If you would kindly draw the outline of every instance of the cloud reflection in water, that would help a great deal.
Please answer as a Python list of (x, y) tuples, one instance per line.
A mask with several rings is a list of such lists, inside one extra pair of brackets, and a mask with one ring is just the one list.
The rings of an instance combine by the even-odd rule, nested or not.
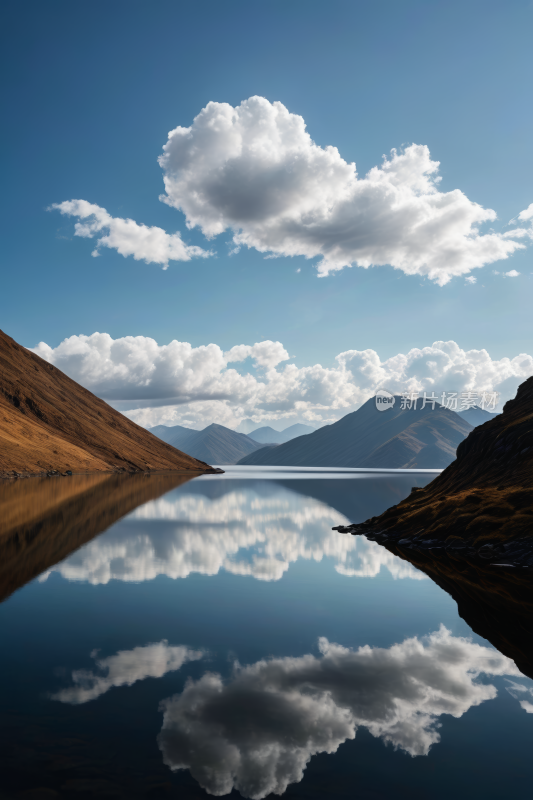
[[(119, 652), (112, 656), (95, 660), (99, 673), (88, 670), (73, 670), (72, 675), (74, 686), (65, 688), (51, 695), (51, 699), (74, 705), (79, 705), (98, 698), (113, 687), (130, 686), (134, 683), (149, 677), (158, 678), (171, 671), (176, 671), (189, 661), (198, 660), (203, 657), (203, 652), (192, 650), (183, 646), (169, 646), (167, 641), (163, 641)], [(91, 657), (96, 658), (97, 652), (93, 651)]]
[(521, 676), (512, 661), (493, 650), (453, 636), (444, 626), (424, 639), (412, 638), (386, 649), (365, 646), (353, 651), (324, 639), (319, 639), (320, 658), (313, 655), (265, 660), (243, 667), (236, 664), (232, 678), (225, 684), (219, 674), (207, 673), (197, 681), (189, 680), (182, 693), (163, 701), (164, 722), (158, 741), (165, 762), (172, 770), (187, 769), (207, 792), (220, 797), (236, 789), (245, 797), (259, 800), (271, 793), (282, 794), (290, 783), (302, 781), (304, 768), (312, 756), (320, 752), (334, 753), (344, 741), (355, 737), (358, 726), (364, 726), (374, 736), (413, 756), (427, 755), (432, 744), (439, 742), (439, 717), (444, 714), (460, 717), (471, 708), (497, 695), (495, 686), (474, 682), (480, 674)]
[(251, 576), (260, 580), (279, 580), (292, 564), (300, 559), (320, 561), (325, 557), (333, 559), (337, 572), (349, 576), (374, 577), (385, 567), (394, 578), (426, 579), (425, 575), (376, 544), (359, 537), (345, 536), (331, 530), (333, 525), (347, 524), (348, 518), (319, 500), (302, 496), (276, 484), (275, 491), (262, 492), (255, 488), (240, 488), (217, 497), (179, 491), (144, 505), (104, 535), (94, 540), (42, 576), (42, 581), (54, 570), (66, 579), (101, 584), (114, 579), (125, 581), (146, 581), (162, 574), (175, 579), (194, 573), (214, 575), (223, 569), (234, 574)]

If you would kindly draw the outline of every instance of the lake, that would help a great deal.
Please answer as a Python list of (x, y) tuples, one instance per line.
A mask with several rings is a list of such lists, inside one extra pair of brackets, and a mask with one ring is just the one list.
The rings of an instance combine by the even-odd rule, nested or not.
[[(0, 487), (1, 678), (1, 798), (201, 798), (206, 796), (320, 798), (503, 798), (528, 795), (532, 781), (533, 681), (518, 670), (514, 661), (473, 630), (459, 614), (456, 600), (420, 569), (376, 543), (331, 528), (377, 515), (435, 477), (436, 472), (286, 469), (225, 466), (226, 473), (187, 480), (179, 476), (85, 476), (12, 482)], [(506, 627), (495, 610), (493, 623), (484, 611), (485, 635)]]

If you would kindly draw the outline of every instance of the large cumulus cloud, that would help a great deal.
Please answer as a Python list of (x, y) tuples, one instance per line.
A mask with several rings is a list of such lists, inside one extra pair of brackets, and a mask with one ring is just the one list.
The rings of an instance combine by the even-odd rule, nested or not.
[[(162, 199), (185, 213), (189, 227), (199, 226), (208, 238), (231, 228), (235, 243), (283, 256), (323, 257), (318, 266), (321, 275), (356, 264), (362, 267), (389, 264), (409, 274), (425, 275), (442, 285), (453, 277), (509, 256), (523, 245), (516, 240), (530, 234), (523, 228), (504, 234), (479, 232), (480, 224), (496, 220), (496, 213), (468, 199), (459, 189), (448, 192), (438, 191), (438, 162), (432, 161), (427, 146), (412, 144), (400, 153), (393, 149), (390, 157), (359, 179), (354, 163), (346, 163), (334, 146), (321, 148), (312, 141), (302, 117), (291, 113), (283, 104), (254, 96), (235, 108), (225, 103), (210, 102), (187, 128), (179, 126), (170, 132), (160, 163), (164, 171), (166, 194)], [(521, 212), (520, 222), (527, 222), (527, 212)]]
[[(363, 177), (358, 177), (355, 164), (344, 161), (335, 146), (320, 147), (312, 141), (302, 117), (291, 113), (283, 104), (255, 96), (234, 107), (226, 103), (209, 102), (188, 128), (179, 126), (170, 132), (159, 161), (163, 170), (166, 193), (160, 199), (184, 213), (188, 228), (199, 227), (209, 239), (230, 229), (237, 247), (246, 246), (271, 255), (317, 257), (320, 276), (351, 266), (391, 265), (409, 275), (424, 275), (442, 285), (454, 277), (510, 256), (531, 237), (532, 206), (517, 215), (516, 226), (505, 233), (480, 232), (480, 225), (496, 220), (496, 213), (467, 198), (461, 190), (439, 191), (438, 162), (432, 160), (427, 146), (414, 144), (392, 153)], [(111, 247), (126, 255), (167, 266), (170, 259), (183, 260), (211, 254), (198, 247), (187, 247), (178, 234), (168, 235), (161, 229), (111, 217), (105, 209), (80, 199), (52, 205), (62, 213), (78, 217), (75, 234), (86, 238), (101, 234), (97, 246)]]
[(356, 651), (319, 639), (320, 658), (310, 654), (299, 657), (262, 660), (247, 667), (236, 666), (232, 678), (225, 683), (219, 674), (208, 673), (196, 681), (188, 681), (182, 693), (163, 701), (164, 722), (158, 739), (165, 763), (173, 770), (187, 769), (208, 793), (221, 797), (236, 788), (243, 796), (259, 800), (271, 793), (282, 794), (290, 783), (301, 781), (306, 763), (318, 752), (333, 753), (345, 740), (354, 738), (359, 725), (367, 728), (372, 735), (414, 756), (426, 755), (432, 745), (440, 741), (438, 720), (444, 713), (457, 718), (497, 694), (495, 686), (475, 681), (478, 676), (520, 675), (513, 662), (493, 650), (455, 636), (443, 627), (425, 639), (412, 638), (386, 649), (363, 646)]
[[(338, 354), (334, 367), (324, 367), (319, 364), (301, 367), (286, 363), (290, 356), (280, 342), (265, 341), (250, 345), (237, 345), (225, 352), (214, 343), (197, 347), (176, 340), (161, 346), (152, 338), (128, 336), (114, 340), (108, 333), (70, 336), (54, 349), (42, 341), (33, 351), (90, 390), (109, 401), (126, 401), (131, 405), (121, 408), (135, 421), (147, 427), (158, 424), (181, 424), (201, 428), (213, 421), (234, 428), (245, 417), (259, 423), (288, 417), (313, 422), (330, 422), (355, 409), (383, 386), (393, 392), (492, 392), (499, 392), (501, 402), (513, 397), (520, 382), (533, 374), (533, 356), (524, 353), (511, 358), (492, 359), (486, 350), (463, 350), (455, 341), (437, 342), (427, 347), (415, 348), (382, 361), (375, 350), (348, 350)], [(250, 358), (254, 369), (243, 374), (233, 365)]]

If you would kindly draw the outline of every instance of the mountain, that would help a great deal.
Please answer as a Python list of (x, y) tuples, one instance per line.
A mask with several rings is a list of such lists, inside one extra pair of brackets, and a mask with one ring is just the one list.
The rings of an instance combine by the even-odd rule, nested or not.
[(401, 409), (401, 398), (397, 397), (394, 406), (385, 411), (378, 411), (374, 397), (367, 401), (360, 409), (347, 415), (337, 422), (273, 448), (259, 450), (242, 459), (238, 464), (251, 465), (336, 467), (429, 468), (445, 468), (455, 457), (455, 451), (458, 445), (472, 429), (471, 425), (456, 413), (437, 404), (434, 410), (429, 404), (424, 408)]
[(474, 427), (481, 425), (497, 416), (496, 413), (489, 412), (477, 406), (475, 406), (464, 411), (457, 412), (461, 417), (467, 421)]
[[(260, 427), (250, 419), (244, 419), (235, 430), (238, 432), (245, 433), (258, 441), (267, 442), (284, 443), (298, 436), (313, 432), (316, 428), (299, 423), (294, 424), (284, 429), (280, 432), (268, 426)], [(269, 435), (269, 439), (263, 438), (255, 438), (258, 431), (262, 437)], [(274, 440), (273, 436), (277, 436)]]
[(499, 563), (533, 565), (533, 549), (526, 543), (533, 531), (533, 376), (520, 385), (515, 399), (507, 402), (502, 413), (472, 431), (458, 447), (456, 460), (433, 481), (381, 515), (349, 528), (352, 533), (362, 533), (410, 547), (450, 548), (452, 552), (474, 558), (480, 557)]
[(281, 433), (282, 437), (283, 437), (282, 442), (287, 442), (297, 437), (309, 434), (315, 432), (315, 428), (300, 423), (296, 423), (284, 429)]
[(275, 430), (269, 426), (265, 426), (255, 430), (248, 434), (249, 437), (255, 441), (261, 443), (271, 443), (278, 444), (287, 441), (283, 436), (281, 432)]
[(255, 423), (250, 419), (243, 419), (239, 425), (236, 429), (236, 433), (237, 432), (243, 433), (249, 435), (253, 431), (260, 427), (257, 423)]
[(154, 435), (171, 445), (176, 447), (178, 446), (175, 442), (192, 430), (180, 425), (172, 426), (159, 425), (148, 429)]
[[(195, 458), (203, 460), (204, 456), (211, 463), (222, 465), (235, 464), (245, 456), (262, 447), (262, 445), (247, 436), (220, 425), (213, 423), (201, 431), (197, 431), (178, 426), (169, 427), (162, 433), (167, 441)], [(166, 426), (158, 426), (150, 431), (159, 436), (158, 431)]]
[(299, 436), (314, 432), (315, 428), (297, 423), (279, 432), (268, 426), (262, 427), (255, 430), (248, 434), (254, 440), (261, 443), (272, 443), (279, 444), (287, 442)]
[(188, 448), (195, 439), (196, 434), (201, 432), (178, 425), (169, 427), (162, 425), (148, 429), (152, 433), (173, 446), (185, 452), (189, 452)]
[(0, 330), (0, 477), (8, 477), (10, 473), (39, 474), (50, 470), (82, 472), (103, 471), (176, 470), (203, 472), (210, 469), (209, 465), (176, 450), (130, 420), (69, 378), (58, 369), (18, 344)]

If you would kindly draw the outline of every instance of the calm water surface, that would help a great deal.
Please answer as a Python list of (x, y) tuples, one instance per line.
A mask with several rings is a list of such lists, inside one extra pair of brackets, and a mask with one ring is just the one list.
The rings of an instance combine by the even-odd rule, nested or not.
[[(225, 475), (198, 477), (142, 504), (142, 491), (130, 504), (133, 510), (98, 536), (98, 526), (126, 512), (106, 483), (75, 501), (63, 498), (25, 526), (26, 534), (11, 535), (5, 580), (14, 591), (0, 606), (2, 739), (0, 781), (2, 798), (167, 797), (200, 798), (209, 795), (260, 798), (277, 795), (306, 798), (503, 798), (529, 795), (532, 780), (533, 682), (460, 619), (455, 601), (421, 572), (375, 543), (330, 530), (334, 526), (375, 516), (433, 478), (431, 473), (378, 473), (229, 468)], [(59, 531), (75, 531), (80, 548), (69, 553)], [(16, 487), (32, 503), (31, 481)]]

